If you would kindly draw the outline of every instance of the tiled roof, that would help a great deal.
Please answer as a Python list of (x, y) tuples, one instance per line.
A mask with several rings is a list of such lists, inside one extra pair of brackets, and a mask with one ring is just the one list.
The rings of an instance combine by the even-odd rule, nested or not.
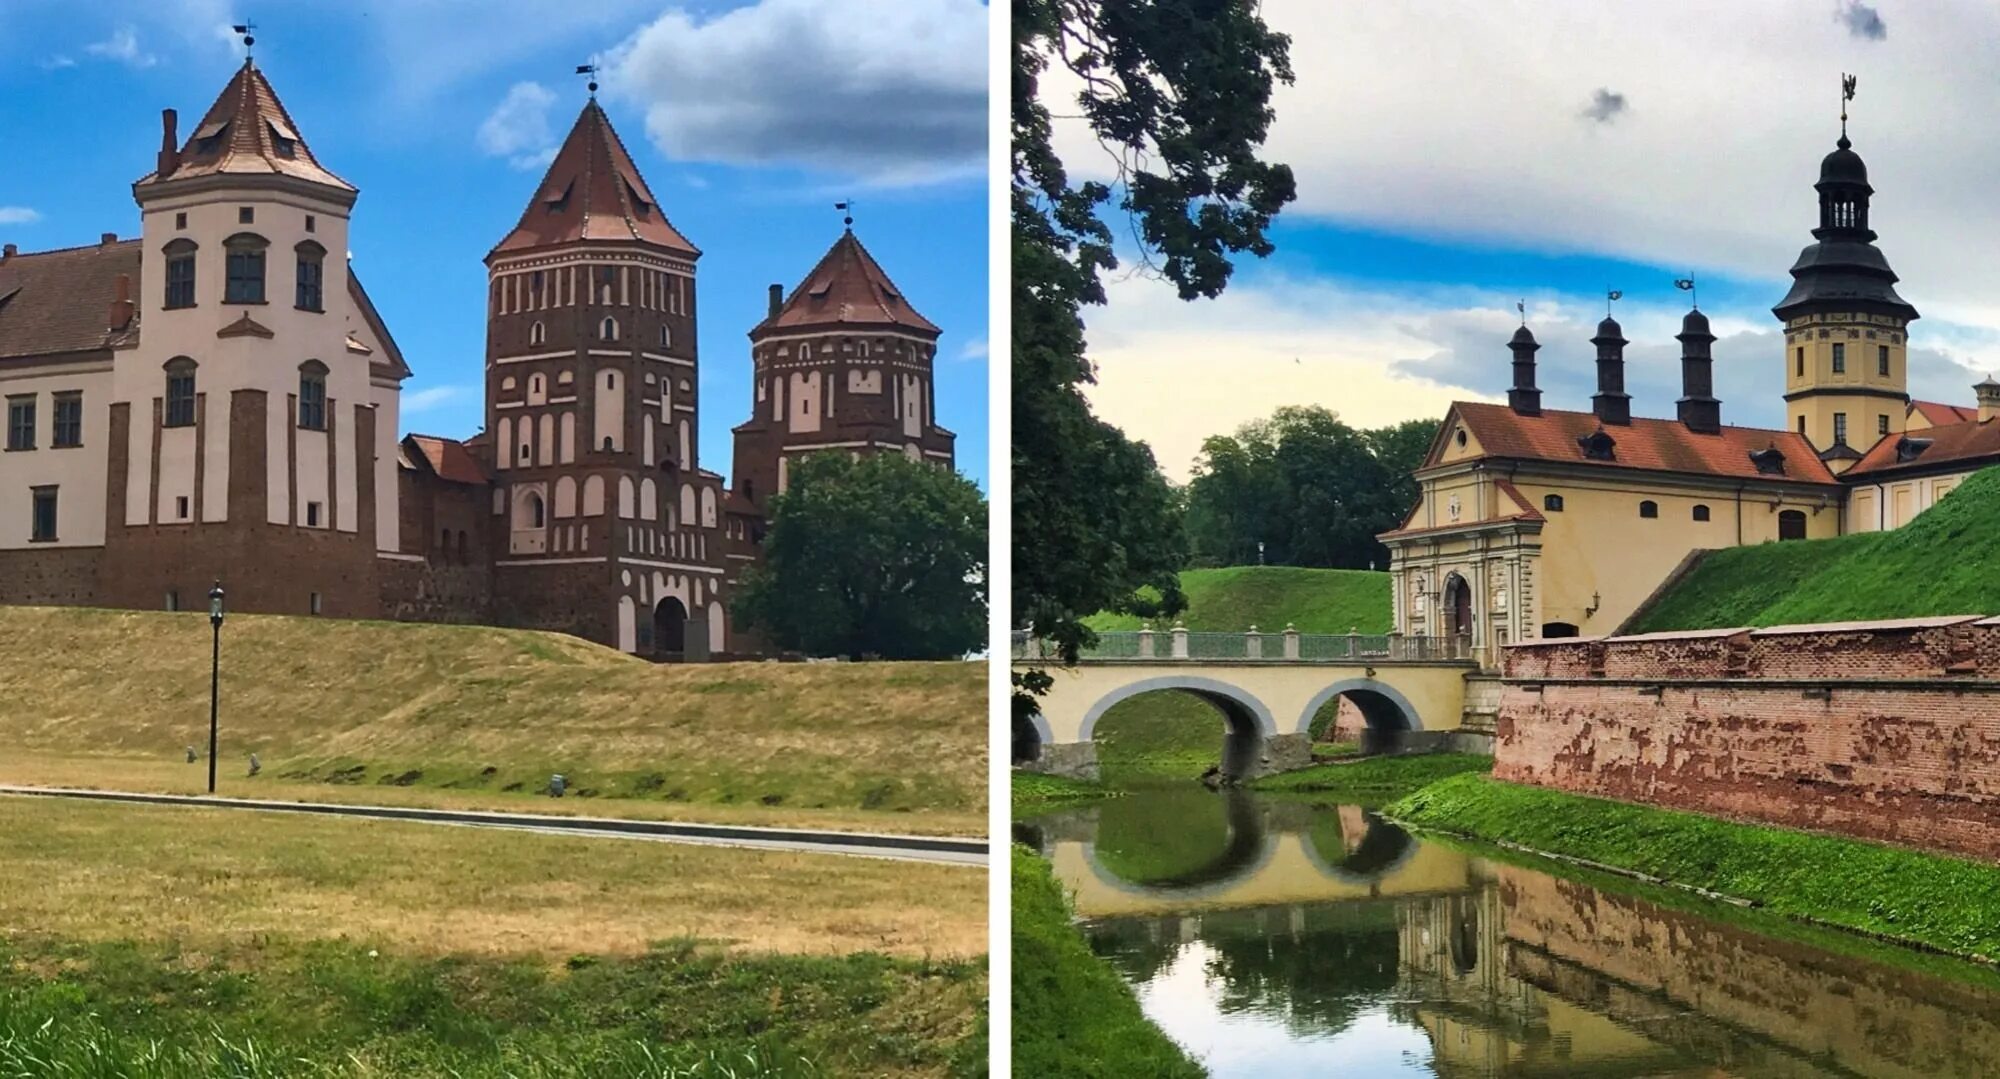
[(403, 439), (403, 445), (412, 450), (427, 464), (431, 471), (447, 482), (478, 485), (491, 482), (488, 473), (462, 441), (436, 436), (410, 434)]
[[(1544, 409), (1536, 416), (1521, 415), (1506, 405), (1459, 401), (1451, 407), (1483, 449), (1485, 457), (1546, 461), (1609, 469), (1633, 469), (1758, 480), (1833, 484), (1837, 482), (1810, 444), (1796, 432), (1727, 426), (1712, 434), (1695, 433), (1677, 421), (1634, 417), (1629, 425), (1602, 425), (1593, 413)], [(1614, 441), (1613, 460), (1586, 457), (1577, 441), (1602, 428)], [(1759, 473), (1749, 454), (1775, 446), (1786, 458), (1783, 476)]]
[(781, 330), (809, 327), (829, 327), (863, 329), (902, 329), (935, 336), (941, 330), (916, 310), (851, 231), (846, 230), (773, 316), (768, 317), (750, 332), (753, 339)]
[(289, 176), (352, 191), (356, 188), (320, 165), (262, 72), (247, 58), (180, 148), (178, 165), (166, 176), (153, 172), (137, 182), (142, 185), (216, 174)]
[(555, 157), (515, 228), (488, 255), (578, 241), (643, 242), (670, 248), (692, 258), (700, 253), (668, 220), (595, 98), (589, 100)]
[(17, 254), (0, 259), (0, 357), (37, 356), (98, 350), (122, 344), (137, 336), (137, 317), (124, 331), (114, 332), (108, 327), (118, 274), (129, 275), (134, 299), (138, 296), (141, 246), (137, 239), (35, 253)]
[(1945, 403), (1911, 400), (1909, 408), (1924, 416), (1927, 421), (1933, 425), (1941, 425), (1959, 423), (1977, 419), (1977, 409)]
[[(1969, 422), (1955, 422), (1911, 431), (1905, 436), (1892, 435), (1881, 438), (1843, 478), (1851, 479), (1891, 472), (1901, 469), (1920, 469), (1953, 462), (1969, 463), (1985, 458), (2000, 457), (2000, 422), (1980, 422), (1975, 419)], [(1921, 444), (1922, 450), (1906, 460), (1899, 460), (1898, 446), (1907, 440), (1915, 450)]]

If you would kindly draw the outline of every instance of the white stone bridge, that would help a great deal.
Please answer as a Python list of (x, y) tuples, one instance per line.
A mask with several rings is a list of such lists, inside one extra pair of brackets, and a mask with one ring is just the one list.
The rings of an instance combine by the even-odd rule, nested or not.
[(1114, 704), (1141, 694), (1165, 690), (1193, 693), (1222, 712), (1226, 730), (1222, 769), (1228, 776), (1244, 778), (1304, 767), (1310, 763), (1311, 723), (1322, 707), (1340, 697), (1351, 701), (1365, 718), (1371, 738), (1390, 744), (1411, 740), (1406, 732), (1459, 730), (1465, 710), (1467, 677), (1480, 670), (1465, 639), (1398, 635), (1267, 633), (1203, 633), (1177, 627), (1170, 631), (1104, 632), (1074, 667), (1061, 667), (1042, 642), (1017, 633), (1012, 652), (1015, 668), (1041, 668), (1054, 680), (1030, 726), (1015, 730), (1015, 762), (1027, 769), (1078, 778), (1097, 778), (1095, 724)]

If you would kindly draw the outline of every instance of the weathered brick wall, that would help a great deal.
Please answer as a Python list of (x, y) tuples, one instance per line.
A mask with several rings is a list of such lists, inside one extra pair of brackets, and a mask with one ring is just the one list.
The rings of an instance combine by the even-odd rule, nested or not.
[(492, 568), (484, 563), (468, 565), (443, 563), (433, 560), (381, 559), (378, 564), (382, 593), (382, 610), (387, 617), (402, 621), (486, 624), (493, 622)]
[(95, 602), (96, 582), (103, 549), (99, 547), (60, 548), (46, 547), (20, 550), (0, 550), (0, 604), (47, 606), (67, 606), (90, 605)]
[(1510, 651), (1496, 730), (1496, 777), (1506, 780), (2000, 859), (2000, 641), (2000, 624), (1968, 620), (1947, 624), (1891, 623), (1687, 637), (1546, 643)]

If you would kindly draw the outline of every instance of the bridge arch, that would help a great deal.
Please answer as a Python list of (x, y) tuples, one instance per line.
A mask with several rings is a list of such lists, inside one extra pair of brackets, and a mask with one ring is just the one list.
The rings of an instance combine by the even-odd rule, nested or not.
[(1336, 682), (1324, 688), (1311, 698), (1292, 729), (1293, 733), (1309, 733), (1311, 723), (1321, 708), (1338, 697), (1345, 695), (1360, 709), (1371, 731), (1383, 733), (1424, 729), (1420, 712), (1412, 702), (1392, 685), (1378, 679), (1368, 678), (1351, 678)]
[(1084, 841), (1083, 855), (1093, 877), (1104, 887), (1128, 895), (1194, 901), (1221, 895), (1260, 873), (1270, 864), (1278, 846), (1279, 834), (1268, 827), (1255, 800), (1238, 790), (1224, 793), (1229, 838), (1226, 847), (1205, 864), (1166, 880), (1131, 881), (1110, 870), (1099, 854), (1095, 838)]
[(1037, 712), (1027, 716), (1015, 715), (1012, 720), (1012, 763), (1018, 765), (1036, 761), (1040, 756), (1042, 749), (1054, 742), (1053, 732), (1046, 718)]
[[(1113, 706), (1132, 697), (1163, 690), (1181, 690), (1200, 698), (1221, 712), (1230, 733), (1234, 735), (1268, 737), (1278, 734), (1278, 726), (1269, 708), (1258, 698), (1239, 686), (1215, 679), (1191, 675), (1169, 674), (1140, 680), (1112, 689), (1090, 706), (1081, 723), (1079, 740), (1087, 742), (1092, 739), (1097, 722)], [(1049, 733), (1046, 722), (1037, 722), (1045, 741)]]

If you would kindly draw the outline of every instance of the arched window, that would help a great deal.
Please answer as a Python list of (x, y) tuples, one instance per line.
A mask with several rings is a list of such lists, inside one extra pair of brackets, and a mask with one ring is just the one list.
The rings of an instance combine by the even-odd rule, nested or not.
[(300, 376), (298, 398), (298, 426), (304, 429), (324, 431), (327, 425), (326, 377), (329, 369), (318, 360), (309, 360), (300, 365)]
[(1653, 519), (1658, 517), (1658, 507), (1657, 503), (1651, 500), (1642, 500), (1639, 505), (1639, 516), (1642, 518)]
[(659, 330), (659, 344), (661, 348), (666, 348), (671, 347), (672, 341), (670, 327), (662, 323)]
[(226, 253), (226, 280), (225, 303), (265, 303), (265, 253), (269, 243), (263, 237), (250, 233), (238, 233), (224, 241)]
[(295, 306), (301, 309), (316, 312), (323, 312), (323, 264), (325, 248), (316, 242), (307, 239), (296, 245), (296, 291)]
[(165, 286), (164, 307), (170, 309), (195, 306), (195, 278), (197, 245), (189, 239), (178, 238), (163, 247), (165, 265)]
[(1692, 509), (1692, 519), (1697, 522), (1706, 522), (1711, 520), (1710, 508), (1704, 504), (1697, 504)]
[(602, 321), (599, 328), (600, 339), (606, 341), (616, 341), (618, 337), (618, 324), (614, 318), (607, 316)]
[(529, 345), (540, 345), (545, 342), (546, 336), (544, 324), (538, 320), (532, 323), (529, 332)]
[(1801, 540), (1806, 539), (1806, 517), (1803, 511), (1795, 510), (1784, 510), (1779, 515), (1779, 537), (1780, 541)]
[(529, 491), (523, 494), (518, 504), (513, 528), (517, 531), (544, 528), (546, 517), (546, 509), (539, 492)]
[(196, 362), (182, 355), (165, 363), (166, 381), (163, 421), (165, 427), (193, 426), (195, 419), (196, 383)]
[(1556, 494), (1547, 494), (1544, 499), (1544, 510), (1551, 512), (1560, 512), (1564, 510), (1564, 501), (1563, 496)]

